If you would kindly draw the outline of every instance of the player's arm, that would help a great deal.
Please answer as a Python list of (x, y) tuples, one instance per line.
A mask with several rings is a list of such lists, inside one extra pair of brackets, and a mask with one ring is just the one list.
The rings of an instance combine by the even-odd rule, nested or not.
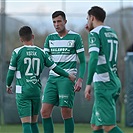
[(85, 98), (88, 100), (92, 99), (91, 98), (91, 87), (92, 89), (91, 85), (93, 78), (93, 76), (96, 70), (98, 59), (98, 52), (93, 51), (93, 52), (90, 53), (90, 57), (88, 65), (88, 74), (86, 86), (85, 91)]
[(84, 51), (83, 42), (81, 36), (79, 36), (81, 35), (77, 36), (76, 43), (76, 50), (79, 60), (80, 64), (79, 62), (79, 76), (77, 77), (79, 77), (76, 83), (75, 84), (75, 91), (80, 91), (80, 89), (81, 89), (84, 76), (86, 69), (86, 64)]
[(98, 59), (98, 52), (94, 51), (90, 53), (90, 58), (88, 64), (88, 74), (87, 81), (87, 85), (91, 85), (93, 78), (93, 76), (96, 70)]
[(71, 80), (74, 81), (75, 81), (76, 77), (73, 75), (68, 73), (61, 68), (57, 66), (51, 58), (47, 53), (44, 54), (46, 55), (45, 66), (46, 66), (53, 70), (54, 72), (62, 76), (67, 77)]
[(88, 100), (92, 99), (91, 98), (91, 87), (92, 89), (91, 85), (93, 78), (94, 74), (96, 70), (98, 59), (99, 53), (100, 41), (98, 36), (96, 36), (98, 35), (94, 33), (90, 33), (89, 36), (89, 48), (90, 58), (88, 64), (88, 73), (86, 86), (85, 91), (85, 98)]
[(84, 52), (80, 52), (79, 54), (78, 52), (78, 57), (80, 62), (79, 65), (79, 77), (76, 83), (75, 84), (75, 92), (78, 91), (80, 91), (81, 87), (82, 89), (82, 84), (84, 76), (86, 69), (86, 64)]
[(86, 68), (86, 63), (85, 56), (84, 52), (80, 52), (79, 54), (78, 52), (78, 57), (80, 62), (79, 65), (79, 78), (83, 79), (85, 74)]
[(87, 85), (91, 85), (93, 78), (93, 76), (96, 70), (98, 59), (100, 47), (100, 42), (99, 37), (97, 33), (90, 33), (89, 36), (88, 40), (89, 38), (89, 54), (90, 56), (88, 64), (88, 74), (87, 81)]
[(6, 90), (10, 95), (12, 92), (11, 87), (12, 89), (11, 85), (14, 78), (14, 76), (16, 69), (16, 54), (13, 50), (12, 57), (11, 58), (9, 67), (6, 78)]
[(7, 93), (12, 94), (13, 93), (12, 90), (12, 86), (11, 85), (14, 78), (15, 71), (9, 70), (8, 69), (6, 80), (6, 89)]
[(48, 53), (49, 55), (50, 53), (49, 42), (49, 38), (51, 37), (47, 36), (45, 41), (44, 44), (44, 51)]
[(52, 69), (55, 73), (56, 73), (62, 76), (67, 77), (72, 81), (74, 82), (76, 78), (74, 75), (70, 74), (69, 74), (65, 71), (56, 65), (57, 66)]

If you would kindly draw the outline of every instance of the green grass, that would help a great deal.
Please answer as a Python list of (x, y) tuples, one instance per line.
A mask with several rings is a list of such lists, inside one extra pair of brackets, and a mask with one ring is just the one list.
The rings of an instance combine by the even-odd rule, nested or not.
[[(6, 125), (0, 126), (0, 133), (22, 133), (22, 129), (21, 124), (17, 125)], [(90, 127), (90, 124), (75, 124), (75, 133), (92, 133), (92, 131)], [(63, 124), (55, 124), (54, 127), (55, 129), (55, 133), (62, 133), (64, 132), (64, 128)], [(133, 133), (133, 127), (126, 127), (122, 124), (118, 124), (120, 128), (125, 132), (123, 133)], [(39, 124), (39, 127), (40, 133), (43, 133), (43, 129), (41, 124)]]
[[(21, 124), (17, 125), (11, 124), (7, 124), (9, 125), (0, 125), (0, 133), (22, 133), (22, 129)], [(82, 123), (78, 124), (76, 122), (75, 127), (75, 133), (92, 133), (92, 131), (90, 127), (90, 126), (89, 122), (87, 125), (86, 123), (84, 124), (85, 123), (81, 124)], [(124, 133), (133, 133), (133, 127), (126, 127), (125, 124), (124, 120), (125, 122), (124, 108), (123, 106), (122, 112), (121, 123), (118, 124), (118, 126), (122, 129)], [(64, 133), (64, 125), (62, 124), (54, 124), (55, 133)], [(39, 124), (39, 127), (40, 133), (44, 133), (43, 132), (42, 124)]]

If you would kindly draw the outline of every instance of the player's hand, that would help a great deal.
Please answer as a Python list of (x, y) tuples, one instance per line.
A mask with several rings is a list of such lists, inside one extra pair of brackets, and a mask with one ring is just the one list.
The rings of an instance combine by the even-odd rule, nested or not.
[(85, 28), (87, 31), (88, 32), (90, 32), (90, 28), (88, 27), (88, 23), (87, 25), (86, 23)]
[(76, 76), (72, 74), (69, 74), (69, 79), (73, 82), (75, 82), (76, 78)]
[(12, 87), (12, 86), (8, 87), (7, 86), (6, 90), (8, 94), (13, 94)]
[(85, 98), (88, 100), (92, 99), (91, 98), (91, 85), (86, 85), (85, 92), (84, 91), (85, 95)]
[(82, 87), (82, 85), (83, 79), (79, 78), (75, 84), (74, 88), (76, 89), (73, 91), (78, 92), (79, 92)]

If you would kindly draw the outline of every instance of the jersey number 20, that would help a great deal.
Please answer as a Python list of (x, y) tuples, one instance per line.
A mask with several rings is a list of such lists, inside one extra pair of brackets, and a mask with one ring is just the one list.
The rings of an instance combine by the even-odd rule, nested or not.
[(33, 59), (29, 58), (24, 58), (24, 64), (28, 64), (28, 66), (25, 73), (26, 76), (32, 76), (33, 74), (33, 73), (29, 71), (32, 69), (33, 69), (35, 75), (38, 76), (39, 74), (40, 63), (40, 59), (38, 58), (31, 58)]

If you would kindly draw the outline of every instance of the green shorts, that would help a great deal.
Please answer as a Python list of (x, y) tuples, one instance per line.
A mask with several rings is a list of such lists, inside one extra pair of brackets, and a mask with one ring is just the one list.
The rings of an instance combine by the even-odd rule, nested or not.
[(115, 125), (116, 123), (116, 99), (118, 98), (119, 94), (119, 88), (118, 90), (106, 89), (99, 89), (101, 90), (96, 89), (95, 91), (94, 89), (94, 93), (95, 99), (93, 109), (92, 111), (91, 124), (93, 124), (97, 126), (104, 125), (102, 126)]
[(30, 116), (38, 115), (40, 111), (41, 103), (40, 97), (39, 99), (23, 99), (25, 100), (21, 99), (16, 99), (17, 106), (18, 112), (18, 113), (20, 117), (21, 118), (25, 117)]
[(52, 105), (62, 106), (60, 107), (64, 106), (70, 108), (74, 107), (73, 106), (75, 92), (74, 94), (74, 83), (67, 78), (61, 76), (57, 77), (50, 76), (48, 80), (45, 88), (44, 89), (44, 93), (42, 98), (42, 102), (45, 103), (54, 104)]

